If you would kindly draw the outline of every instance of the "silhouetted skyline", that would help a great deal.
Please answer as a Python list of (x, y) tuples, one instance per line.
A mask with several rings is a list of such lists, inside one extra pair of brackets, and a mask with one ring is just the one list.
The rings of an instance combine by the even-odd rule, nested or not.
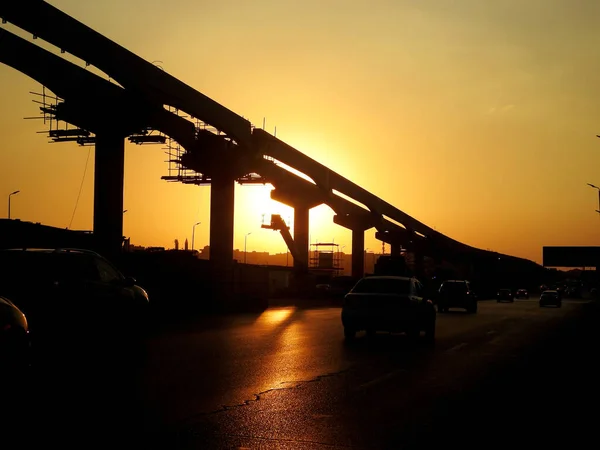
[[(394, 2), (385, 8), (346, 6), (342, 21), (336, 5), (305, 2), (301, 8), (270, 1), (225, 3), (212, 7), (209, 15), (203, 6), (186, 0), (140, 7), (141, 2), (89, 4), (66, 0), (49, 2), (245, 117), (270, 132), (280, 138), (439, 231), (469, 245), (540, 261), (543, 245), (597, 245), (600, 222), (595, 211), (598, 196), (586, 183), (596, 183), (600, 156), (593, 81), (597, 62), (590, 57), (597, 28), (593, 20), (600, 6), (591, 1), (573, 8), (565, 0), (545, 3), (542, 17), (534, 4), (434, 5)], [(11, 217), (56, 226), (90, 230), (92, 221), (93, 157), (86, 166), (89, 149), (72, 144), (48, 145), (41, 122), (22, 120), (39, 112), (28, 91), (40, 91), (40, 85), (12, 69), (0, 64), (2, 99), (0, 130), (4, 137), (0, 194), (21, 190), (11, 203)], [(209, 223), (209, 188), (167, 183), (159, 178), (168, 172), (161, 146), (126, 146), (124, 234), (140, 244), (169, 246), (174, 235), (190, 240), (195, 222)], [(279, 213), (285, 218), (292, 217), (291, 209), (268, 199), (268, 187), (236, 187), (235, 247), (243, 247), (244, 236), (252, 231), (249, 244), (272, 252), (285, 251), (285, 244), (277, 232), (260, 229), (262, 214)], [(350, 247), (350, 232), (331, 223), (331, 210), (322, 205), (311, 211), (311, 242), (331, 240)], [(196, 227), (196, 242), (208, 241), (208, 225)], [(381, 248), (372, 231), (366, 233), (366, 248)], [(59, 50), (36, 39), (35, 43), (61, 54)], [(245, 70), (231, 70), (232, 59)], [(66, 54), (62, 57), (85, 64)], [(252, 52), (245, 43), (250, 36)]]

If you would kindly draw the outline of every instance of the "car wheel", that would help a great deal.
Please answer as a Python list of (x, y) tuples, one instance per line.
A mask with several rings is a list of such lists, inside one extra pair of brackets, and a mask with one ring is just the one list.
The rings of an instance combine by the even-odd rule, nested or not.
[(345, 327), (344, 330), (344, 336), (346, 340), (353, 340), (356, 336), (356, 331), (347, 327)]

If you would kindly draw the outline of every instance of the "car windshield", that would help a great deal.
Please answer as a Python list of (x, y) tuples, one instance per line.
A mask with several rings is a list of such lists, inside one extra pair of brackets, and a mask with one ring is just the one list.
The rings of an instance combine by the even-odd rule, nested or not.
[(351, 292), (356, 293), (363, 293), (386, 294), (410, 294), (410, 280), (398, 278), (364, 278), (358, 282)]

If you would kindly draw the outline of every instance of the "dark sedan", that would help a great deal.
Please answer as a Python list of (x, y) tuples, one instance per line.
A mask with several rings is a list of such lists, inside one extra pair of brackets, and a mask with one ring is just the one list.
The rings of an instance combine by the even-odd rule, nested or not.
[(516, 291), (515, 298), (518, 299), (529, 299), (529, 294), (527, 290), (525, 289), (519, 289)]
[(368, 336), (378, 331), (391, 332), (403, 332), (413, 339), (417, 339), (424, 330), (426, 341), (434, 342), (435, 336), (436, 312), (433, 302), (425, 297), (423, 285), (415, 278), (392, 276), (372, 276), (362, 278), (345, 297), (341, 315), (345, 338), (353, 339), (357, 331), (366, 330)]
[(561, 296), (559, 292), (555, 290), (547, 290), (541, 293), (539, 304), (540, 307), (550, 306), (561, 307), (562, 305), (562, 301)]
[(437, 296), (437, 311), (442, 313), (444, 312), (448, 312), (449, 308), (457, 307), (466, 309), (470, 313), (476, 313), (478, 309), (478, 302), (469, 282), (466, 280), (448, 280), (443, 282), (439, 289)]
[(78, 359), (90, 350), (127, 349), (131, 343), (137, 344), (143, 333), (149, 305), (147, 293), (135, 284), (135, 280), (126, 277), (107, 260), (95, 252), (78, 249), (16, 249), (0, 251), (0, 265), (4, 268), (0, 275), (0, 294), (7, 297), (26, 315), (30, 329), (32, 350), (35, 356), (41, 353), (53, 358), (64, 351), (66, 356), (74, 351)]
[(497, 300), (497, 302), (514, 302), (514, 297), (511, 290), (509, 289), (499, 289), (496, 296)]
[(10, 375), (18, 373), (22, 370), (27, 368), (29, 361), (29, 328), (27, 320), (24, 314), (7, 298), (0, 297), (0, 365), (3, 369), (3, 375)]

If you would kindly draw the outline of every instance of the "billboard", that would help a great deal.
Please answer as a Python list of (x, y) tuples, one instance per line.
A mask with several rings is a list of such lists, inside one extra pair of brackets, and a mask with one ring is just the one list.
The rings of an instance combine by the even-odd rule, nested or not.
[(577, 246), (573, 247), (555, 247), (543, 246), (543, 266), (548, 267), (600, 267), (600, 247)]

